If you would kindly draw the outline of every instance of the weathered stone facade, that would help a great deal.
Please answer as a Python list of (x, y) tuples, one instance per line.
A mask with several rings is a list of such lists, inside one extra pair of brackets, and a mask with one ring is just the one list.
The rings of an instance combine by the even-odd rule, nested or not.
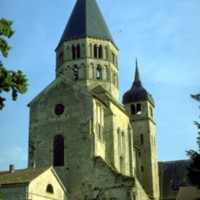
[[(36, 97), (29, 104), (30, 109), (29, 142), (29, 167), (34, 163), (38, 166), (49, 164), (53, 165), (60, 178), (67, 189), (71, 200), (113, 199), (128, 200), (140, 200), (159, 199), (159, 188), (157, 162), (156, 141), (155, 124), (153, 114), (154, 105), (147, 98), (126, 104), (121, 105), (119, 101), (118, 76), (118, 51), (99, 10), (95, 0), (78, 0), (76, 4), (67, 26), (56, 50), (56, 79)], [(133, 104), (140, 105), (139, 114), (133, 113), (130, 109)], [(99, 27), (92, 27), (97, 21)], [(81, 28), (84, 23), (87, 28), (85, 30)], [(79, 18), (83, 19), (83, 24), (80, 24)]]

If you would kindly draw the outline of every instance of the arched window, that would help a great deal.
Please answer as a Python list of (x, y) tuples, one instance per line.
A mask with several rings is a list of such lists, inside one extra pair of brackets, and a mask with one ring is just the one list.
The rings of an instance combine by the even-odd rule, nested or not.
[(115, 63), (115, 55), (116, 54), (112, 53), (112, 61), (114, 65)]
[(141, 104), (138, 103), (137, 106), (137, 113), (135, 114), (140, 115), (142, 114)]
[(108, 59), (109, 55), (108, 54), (108, 47), (105, 47), (105, 59)]
[(136, 113), (135, 105), (133, 104), (131, 104), (131, 114), (133, 115), (137, 114)]
[(95, 43), (94, 48), (94, 58), (97, 58), (97, 45)]
[(76, 59), (76, 49), (73, 44), (72, 49), (72, 58), (75, 59)]
[(53, 186), (50, 184), (48, 184), (46, 190), (46, 192), (53, 194), (54, 193)]
[(78, 67), (77, 65), (74, 65), (74, 80), (78, 80), (79, 76)]
[(102, 46), (100, 44), (98, 51), (99, 49), (99, 58), (103, 58), (103, 53)]
[(64, 164), (64, 137), (61, 135), (56, 135), (54, 139), (53, 146), (53, 162), (54, 166), (63, 166)]
[(102, 79), (102, 70), (101, 66), (98, 66), (96, 70), (96, 78), (98, 79)]
[(80, 58), (80, 45), (77, 45), (77, 58)]
[(80, 45), (79, 44), (76, 46), (73, 45), (72, 48), (72, 58), (75, 59), (80, 58)]

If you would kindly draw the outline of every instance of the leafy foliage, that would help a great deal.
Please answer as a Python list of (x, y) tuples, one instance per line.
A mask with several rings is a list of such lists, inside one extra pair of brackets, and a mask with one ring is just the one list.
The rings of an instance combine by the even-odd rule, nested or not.
[[(187, 154), (190, 158), (191, 159), (191, 163), (188, 168), (188, 177), (189, 177), (192, 184), (200, 187), (200, 123), (196, 121), (194, 121), (195, 126), (196, 126), (199, 131), (196, 133), (198, 134), (197, 139), (198, 151), (192, 150), (186, 151)], [(200, 92), (199, 94), (193, 95), (191, 95), (191, 97), (199, 102), (200, 102)]]
[[(25, 75), (20, 70), (16, 71), (6, 69), (3, 65), (3, 63), (4, 62), (0, 61), (0, 94), (3, 92), (10, 92), (10, 90), (12, 94), (12, 98), (14, 101), (17, 100), (18, 93), (19, 93), (23, 94), (27, 92), (28, 85), (28, 81)], [(11, 48), (8, 44), (5, 38), (11, 38), (14, 33), (13, 29), (12, 31), (12, 26), (13, 22), (2, 18), (0, 21), (0, 50), (2, 54), (4, 57), (8, 57), (8, 53)], [(6, 99), (4, 98), (0, 95), (0, 110), (2, 110), (5, 105), (4, 103)]]

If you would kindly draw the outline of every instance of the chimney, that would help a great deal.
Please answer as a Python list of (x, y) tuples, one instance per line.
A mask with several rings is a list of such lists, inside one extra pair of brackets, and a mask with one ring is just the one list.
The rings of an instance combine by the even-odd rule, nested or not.
[(10, 173), (14, 173), (15, 169), (15, 167), (12, 163), (9, 167), (9, 171)]

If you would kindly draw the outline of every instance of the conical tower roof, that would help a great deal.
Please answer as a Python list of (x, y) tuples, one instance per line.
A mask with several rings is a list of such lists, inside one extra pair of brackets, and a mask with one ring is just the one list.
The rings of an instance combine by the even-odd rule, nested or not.
[(65, 41), (66, 41), (79, 38), (86, 37), (86, 36), (91, 37), (102, 39), (109, 40), (114, 43), (113, 39), (110, 33), (102, 14), (96, 2), (96, 0), (77, 0), (77, 1), (70, 17), (66, 27), (60, 41), (58, 46)]
[(141, 83), (140, 76), (138, 66), (137, 59), (136, 61), (135, 78), (132, 86), (131, 89), (126, 92), (123, 96), (123, 104), (128, 104), (141, 101), (150, 101), (154, 106), (154, 102), (153, 98), (147, 91), (143, 86), (142, 81)]

